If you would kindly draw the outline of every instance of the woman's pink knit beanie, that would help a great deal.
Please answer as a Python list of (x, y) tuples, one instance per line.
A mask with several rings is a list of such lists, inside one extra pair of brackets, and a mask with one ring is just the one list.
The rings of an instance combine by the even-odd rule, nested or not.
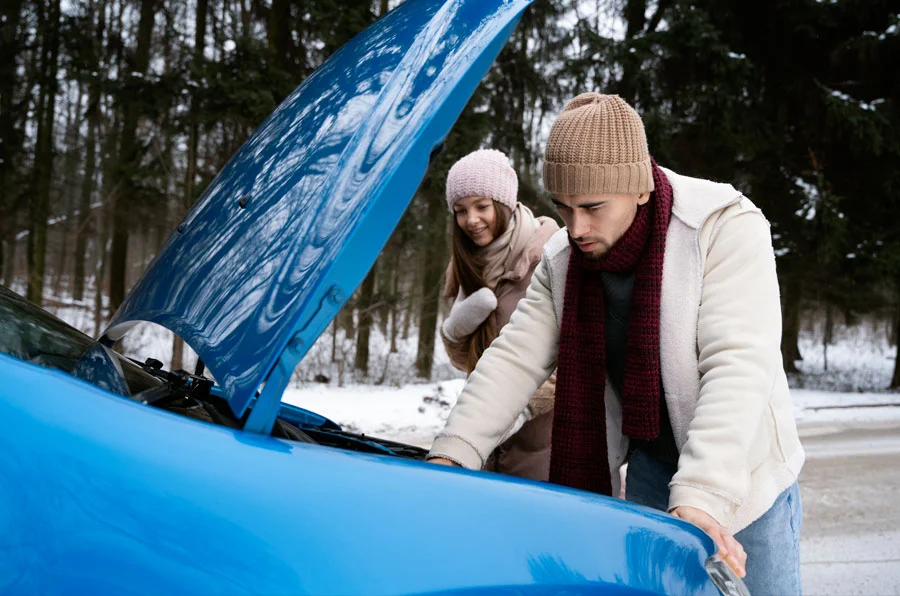
[(458, 160), (448, 172), (446, 191), (447, 202), (451, 212), (456, 201), (466, 197), (475, 196), (489, 198), (514, 210), (517, 203), (518, 182), (516, 173), (510, 165), (507, 156), (499, 150), (485, 149), (475, 151)]

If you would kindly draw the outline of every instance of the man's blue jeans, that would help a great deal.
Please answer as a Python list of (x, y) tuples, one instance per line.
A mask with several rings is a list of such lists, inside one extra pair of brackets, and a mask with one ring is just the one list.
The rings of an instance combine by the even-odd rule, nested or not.
[[(745, 582), (752, 596), (779, 596), (800, 595), (802, 591), (800, 567), (799, 545), (802, 522), (802, 508), (799, 487), (796, 482), (778, 497), (771, 508), (761, 517), (734, 536), (747, 552), (747, 561)], [(659, 461), (638, 450), (633, 452), (629, 460), (626, 481), (626, 500), (665, 511), (668, 507), (669, 491), (668, 485), (676, 470), (676, 466)]]

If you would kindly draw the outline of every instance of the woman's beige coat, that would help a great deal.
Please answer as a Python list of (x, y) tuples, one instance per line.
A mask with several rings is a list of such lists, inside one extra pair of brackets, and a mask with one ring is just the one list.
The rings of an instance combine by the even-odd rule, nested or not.
[[(546, 481), (549, 477), (552, 408), (555, 391), (555, 378), (550, 378), (537, 389), (527, 406), (530, 419), (512, 436), (494, 449), (492, 454), (479, 467), (492, 471), (529, 479)], [(498, 327), (502, 329), (508, 322), (518, 303), (525, 295), (536, 267), (540, 261), (544, 245), (559, 228), (555, 221), (546, 217), (538, 217), (539, 226), (530, 237), (524, 249), (516, 258), (514, 265), (502, 275), (495, 289), (498, 305), (496, 310)], [(469, 346), (468, 341), (454, 342), (441, 333), (441, 337), (451, 362), (457, 368), (465, 372)], [(446, 276), (448, 284), (453, 270), (448, 269)]]
[[(665, 396), (680, 457), (671, 485), (669, 508), (691, 505), (709, 513), (725, 528), (735, 534), (767, 511), (779, 494), (794, 483), (804, 462), (780, 351), (781, 319), (778, 283), (768, 222), (754, 205), (730, 185), (685, 177), (664, 169), (674, 192), (673, 216), (667, 233), (660, 312), (661, 366)], [(570, 247), (564, 229), (548, 241), (525, 298), (470, 376), (444, 430), (436, 438), (429, 457), (444, 456), (469, 468), (479, 468), (537, 389), (555, 369)], [(618, 494), (618, 471), (627, 456), (628, 440), (621, 432), (621, 403), (608, 382), (605, 389), (609, 462), (614, 485), (613, 494)]]

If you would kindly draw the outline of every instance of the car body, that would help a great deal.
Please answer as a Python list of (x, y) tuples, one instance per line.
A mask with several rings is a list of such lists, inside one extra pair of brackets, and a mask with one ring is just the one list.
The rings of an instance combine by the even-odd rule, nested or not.
[[(267, 119), (222, 171), (166, 243), (97, 343), (7, 290), (0, 291), (0, 378), (0, 592), (7, 594), (485, 594), (716, 594), (718, 588), (740, 590), (740, 583), (715, 556), (713, 541), (696, 527), (668, 515), (619, 500), (553, 485), (427, 464), (421, 449), (342, 431), (333, 421), (281, 402), (281, 395), (295, 366), (365, 276), (412, 197), (427, 168), (430, 154), (442, 141), (528, 5), (528, 0), (408, 0), (346, 45), (309, 78)], [(140, 320), (160, 324), (180, 335), (196, 350), (217, 381), (161, 369), (158, 361), (130, 362), (109, 348)]]

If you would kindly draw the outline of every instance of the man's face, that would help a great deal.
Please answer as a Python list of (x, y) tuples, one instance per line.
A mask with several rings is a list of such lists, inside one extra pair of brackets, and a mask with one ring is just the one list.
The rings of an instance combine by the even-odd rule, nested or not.
[(638, 195), (613, 194), (579, 195), (558, 195), (553, 197), (553, 201), (568, 230), (569, 235), (589, 259), (599, 259), (624, 235), (634, 220), (638, 206), (646, 203), (649, 199), (649, 192)]

